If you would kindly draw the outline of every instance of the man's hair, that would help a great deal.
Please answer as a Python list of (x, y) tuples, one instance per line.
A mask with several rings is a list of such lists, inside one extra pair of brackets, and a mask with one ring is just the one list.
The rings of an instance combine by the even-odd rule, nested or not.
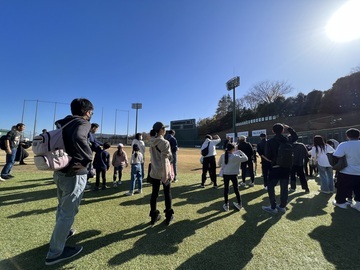
[(25, 125), (24, 123), (19, 123), (16, 125), (16, 129), (17, 129)]
[(92, 123), (91, 125), (91, 129), (95, 127), (95, 128), (99, 128), (99, 124), (95, 123)]
[(282, 124), (281, 123), (277, 123), (275, 124), (274, 124), (272, 129), (275, 134), (281, 134), (283, 132), (284, 128)]
[(94, 109), (93, 105), (88, 99), (82, 98), (75, 98), (71, 103), (71, 111), (72, 115), (83, 116), (85, 115), (87, 111), (95, 110)]
[(112, 145), (108, 142), (105, 142), (103, 145), (103, 149), (109, 149), (111, 146)]
[(360, 133), (360, 131), (358, 129), (354, 128), (351, 128), (346, 131), (346, 136), (350, 139), (359, 139)]
[(136, 133), (135, 135), (135, 139), (140, 140), (140, 136), (143, 134), (140, 133)]
[(172, 129), (170, 129), (169, 132), (169, 134), (174, 135), (175, 135), (175, 131)]
[(204, 137), (211, 140), (212, 140), (212, 136), (209, 134), (208, 134)]

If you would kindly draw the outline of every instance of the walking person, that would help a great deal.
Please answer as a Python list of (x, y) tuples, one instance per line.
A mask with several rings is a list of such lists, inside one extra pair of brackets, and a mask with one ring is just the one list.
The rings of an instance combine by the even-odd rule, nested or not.
[(244, 186), (247, 184), (245, 182), (247, 174), (250, 176), (251, 182), (249, 183), (249, 187), (253, 187), (254, 185), (254, 178), (255, 180), (254, 172), (254, 168), (253, 159), (254, 151), (252, 145), (248, 142), (246, 140), (246, 136), (242, 135), (239, 138), (238, 144), (237, 148), (243, 152), (244, 152), (247, 157), (248, 157), (248, 161), (241, 163), (241, 173), (242, 181), (239, 185)]
[[(130, 163), (131, 165), (131, 175), (130, 188), (129, 192), (125, 193), (126, 194), (124, 195), (131, 196), (135, 193), (136, 194), (141, 194), (142, 192), (142, 168), (141, 164), (143, 164), (143, 157), (137, 144), (134, 144), (132, 148), (132, 154)], [(137, 182), (138, 188), (138, 190), (134, 192), (135, 187)]]
[(149, 133), (155, 135), (152, 139), (150, 148), (151, 160), (150, 182), (152, 185), (152, 192), (150, 202), (150, 211), (149, 215), (151, 218), (151, 225), (154, 225), (161, 217), (160, 212), (157, 208), (157, 199), (159, 194), (160, 186), (162, 184), (165, 200), (165, 221), (168, 226), (173, 219), (174, 212), (172, 208), (171, 181), (169, 181), (169, 171), (170, 161), (172, 158), (171, 154), (170, 145), (168, 141), (163, 138), (166, 132), (166, 126), (160, 122), (156, 122), (153, 126), (153, 130)]
[(323, 193), (329, 194), (334, 192), (333, 169), (329, 162), (328, 158), (326, 154), (336, 152), (330, 145), (326, 144), (322, 136), (316, 135), (314, 137), (313, 146), (310, 152), (312, 158), (316, 160), (321, 183), (321, 187), (319, 191)]
[(238, 202), (233, 202), (233, 206), (238, 210), (242, 209), (242, 204), (238, 186), (238, 176), (240, 172), (240, 163), (248, 161), (248, 157), (240, 150), (236, 150), (235, 144), (228, 143), (226, 147), (225, 153), (221, 155), (218, 164), (223, 170), (224, 188), (224, 203), (223, 207), (224, 211), (229, 211), (229, 203), (228, 199), (229, 189), (229, 182), (231, 181), (233, 186), (237, 201)]
[[(263, 210), (272, 214), (277, 214), (278, 212), (285, 213), (288, 197), (288, 188), (290, 172), (292, 165), (291, 159), (292, 157), (292, 153), (283, 151), (279, 152), (280, 148), (282, 149), (284, 148), (279, 146), (285, 146), (296, 141), (298, 137), (296, 132), (292, 128), (287, 125), (279, 123), (273, 124), (272, 130), (274, 134), (274, 137), (268, 140), (265, 146), (265, 158), (271, 162), (271, 167), (269, 172), (268, 193), (270, 204), (270, 206), (262, 206)], [(276, 205), (275, 187), (279, 181), (280, 183), (280, 205)], [(285, 128), (290, 134), (290, 136), (286, 137), (283, 134)], [(282, 163), (286, 163), (289, 162), (286, 166)], [(291, 155), (289, 158), (287, 154)]]
[(271, 167), (271, 163), (265, 156), (265, 147), (267, 140), (267, 138), (266, 134), (262, 133), (261, 135), (260, 133), (260, 140), (261, 140), (257, 145), (257, 151), (261, 159), (261, 165), (263, 181), (264, 189), (267, 190), (268, 181), (269, 175), (269, 171)]
[(73, 247), (65, 246), (66, 240), (74, 234), (75, 230), (71, 229), (81, 201), (87, 180), (87, 168), (92, 159), (92, 152), (88, 142), (88, 134), (90, 130), (90, 120), (94, 109), (93, 105), (88, 99), (78, 98), (72, 101), (70, 106), (72, 114), (56, 122), (56, 126), (59, 128), (69, 123), (62, 131), (66, 153), (72, 158), (68, 166), (59, 171), (55, 171), (53, 177), (57, 187), (58, 201), (55, 226), (51, 237), (49, 250), (46, 257), (45, 264), (52, 265), (73, 257), (80, 253), (84, 247), (78, 246)]
[(10, 174), (11, 171), (15, 162), (16, 155), (18, 148), (20, 142), (21, 134), (25, 129), (25, 124), (21, 123), (19, 123), (15, 126), (8, 132), (4, 141), (5, 145), (5, 149), (6, 155), (5, 160), (5, 164), (1, 172), (1, 178), (6, 180), (9, 179), (13, 178), (14, 176)]
[(100, 182), (100, 175), (102, 179), (102, 188), (100, 189), (104, 190), (107, 188), (106, 185), (106, 173), (108, 170), (110, 166), (110, 155), (108, 151), (106, 150), (111, 147), (110, 143), (106, 142), (103, 144), (103, 148), (102, 150), (100, 145), (99, 148), (95, 151), (97, 151), (95, 155), (93, 165), (96, 172), (96, 181), (94, 189), (95, 191), (99, 190)]
[(208, 153), (207, 155), (203, 157), (202, 168), (201, 188), (205, 188), (206, 176), (207, 172), (209, 171), (211, 182), (212, 180), (213, 186), (213, 187), (217, 189), (218, 187), (217, 183), (216, 166), (216, 158), (215, 160), (216, 152), (216, 145), (220, 143), (221, 141), (220, 137), (218, 135), (214, 135), (214, 137), (208, 134), (205, 138), (206, 138), (201, 147), (201, 150), (208, 148)]
[[(123, 146), (124, 147), (122, 143), (119, 143), (117, 149), (118, 150), (114, 152), (112, 159), (112, 164), (114, 168), (113, 179), (113, 184), (112, 186), (116, 188), (116, 187), (122, 183), (122, 173), (124, 168), (127, 167), (128, 167), (128, 160), (126, 152), (123, 150)], [(117, 179), (118, 176), (118, 181), (116, 181)]]

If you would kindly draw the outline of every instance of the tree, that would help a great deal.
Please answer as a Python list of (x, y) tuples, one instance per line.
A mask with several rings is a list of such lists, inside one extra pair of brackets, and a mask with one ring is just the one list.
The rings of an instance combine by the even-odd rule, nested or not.
[(218, 106), (215, 113), (215, 118), (218, 119), (222, 118), (223, 117), (229, 113), (227, 112), (232, 112), (233, 110), (232, 106), (233, 104), (232, 100), (229, 94), (223, 96), (222, 97), (218, 103)]
[(248, 103), (257, 104), (263, 103), (264, 102), (269, 104), (275, 101), (278, 97), (282, 97), (291, 92), (293, 88), (288, 84), (284, 81), (273, 81), (265, 80), (267, 81), (263, 81), (256, 84), (251, 88), (250, 89), (248, 93), (244, 98)]

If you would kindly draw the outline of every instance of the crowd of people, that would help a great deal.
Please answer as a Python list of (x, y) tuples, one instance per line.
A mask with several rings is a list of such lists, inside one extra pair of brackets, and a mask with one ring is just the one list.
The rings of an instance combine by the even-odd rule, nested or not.
[[(261, 159), (262, 184), (268, 195), (269, 205), (262, 206), (263, 210), (272, 214), (285, 213), (288, 200), (288, 194), (296, 190), (296, 180), (299, 179), (302, 190), (306, 193), (310, 192), (306, 177), (318, 172), (320, 177), (320, 192), (328, 194), (336, 192), (334, 206), (342, 208), (352, 207), (360, 212), (360, 133), (358, 129), (352, 128), (346, 131), (347, 141), (340, 143), (332, 141), (325, 141), (320, 135), (314, 136), (314, 143), (310, 148), (299, 142), (297, 132), (288, 125), (277, 123), (272, 127), (273, 137), (267, 140), (267, 134), (261, 134), (259, 143), (255, 145), (250, 144), (245, 136), (240, 136), (235, 144), (230, 137), (226, 138), (220, 157), (216, 163), (217, 147), (222, 139), (217, 135), (207, 135), (201, 147), (203, 155), (200, 187), (204, 189), (208, 172), (214, 189), (218, 189), (217, 167), (221, 167), (219, 175), (224, 180), (224, 211), (229, 211), (229, 186), (231, 181), (236, 198), (232, 205), (239, 212), (243, 206), (239, 187), (253, 187), (255, 182), (257, 156)], [(119, 143), (111, 159), (108, 149), (112, 146), (107, 142), (102, 143), (95, 138), (95, 133), (99, 127), (97, 123), (89, 124), (95, 107), (88, 99), (78, 98), (70, 102), (71, 114), (55, 122), (58, 128), (70, 124), (63, 128), (63, 138), (66, 151), (72, 158), (67, 168), (54, 172), (53, 178), (57, 187), (58, 201), (55, 224), (45, 262), (46, 265), (52, 265), (75, 256), (82, 251), (83, 246), (67, 247), (65, 241), (76, 233), (72, 226), (85, 189), (91, 177), (95, 177), (94, 191), (107, 188), (106, 173), (113, 165), (113, 188), (122, 183), (123, 169), (131, 165), (131, 178), (129, 190), (125, 195), (141, 194), (145, 174), (144, 169), (146, 148), (140, 133), (136, 134), (132, 144), (132, 152), (129, 158), (123, 149), (124, 145)], [(147, 180), (152, 186), (149, 209), (150, 224), (153, 225), (161, 219), (161, 213), (156, 205), (161, 185), (163, 190), (165, 201), (164, 217), (166, 225), (170, 224), (175, 216), (172, 204), (171, 183), (177, 181), (177, 160), (178, 144), (173, 130), (166, 132), (167, 125), (157, 121), (150, 132), (151, 137), (149, 150), (150, 162)], [(16, 153), (21, 142), (21, 135), (25, 128), (24, 123), (19, 123), (8, 133), (5, 141), (6, 149), (6, 163), (1, 173), (1, 178), (5, 181), (13, 177), (10, 173), (15, 160)], [(347, 166), (336, 172), (336, 178), (328, 157), (329, 152), (337, 159), (346, 158)], [(280, 200), (277, 204), (275, 186), (280, 182)], [(246, 184), (246, 177), (251, 180)], [(288, 135), (283, 134), (287, 131)]]

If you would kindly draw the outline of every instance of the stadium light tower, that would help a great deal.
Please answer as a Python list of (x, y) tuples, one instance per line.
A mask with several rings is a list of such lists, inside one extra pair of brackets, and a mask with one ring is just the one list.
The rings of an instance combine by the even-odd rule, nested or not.
[(132, 109), (136, 109), (136, 119), (135, 130), (135, 134), (137, 133), (138, 117), (138, 109), (142, 109), (142, 103), (132, 103)]
[(233, 139), (235, 143), (236, 135), (236, 105), (235, 92), (235, 88), (239, 86), (240, 84), (240, 78), (241, 77), (237, 76), (227, 81), (226, 85), (228, 91), (233, 90), (233, 126), (234, 137)]

